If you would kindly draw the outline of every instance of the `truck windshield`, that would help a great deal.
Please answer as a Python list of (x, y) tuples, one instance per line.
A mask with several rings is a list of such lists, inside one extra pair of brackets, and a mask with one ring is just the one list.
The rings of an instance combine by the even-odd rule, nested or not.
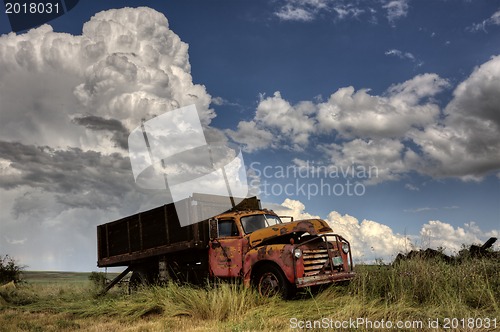
[(274, 215), (266, 214), (260, 214), (256, 215), (246, 216), (241, 218), (241, 223), (246, 234), (249, 234), (259, 229), (271, 226), (282, 223), (279, 217)]

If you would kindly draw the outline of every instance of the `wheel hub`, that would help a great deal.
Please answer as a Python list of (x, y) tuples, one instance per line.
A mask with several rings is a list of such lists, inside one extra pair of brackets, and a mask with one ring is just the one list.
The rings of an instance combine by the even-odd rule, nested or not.
[(262, 275), (259, 285), (260, 283), (260, 293), (267, 296), (277, 294), (279, 291), (279, 282), (277, 277), (272, 273), (269, 273), (269, 272)]

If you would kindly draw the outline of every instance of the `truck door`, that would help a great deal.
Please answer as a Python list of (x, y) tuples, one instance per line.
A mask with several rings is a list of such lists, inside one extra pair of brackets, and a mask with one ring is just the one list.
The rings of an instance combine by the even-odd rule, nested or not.
[(242, 269), (242, 238), (235, 222), (233, 219), (220, 219), (212, 221), (217, 223), (216, 236), (211, 236), (211, 239), (209, 247), (209, 262), (211, 275), (217, 277), (239, 277)]

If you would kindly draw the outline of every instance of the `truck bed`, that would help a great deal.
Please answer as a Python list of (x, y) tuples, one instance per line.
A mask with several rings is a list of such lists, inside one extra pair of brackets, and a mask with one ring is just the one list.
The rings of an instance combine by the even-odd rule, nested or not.
[[(135, 214), (121, 219), (97, 226), (98, 262), (98, 267), (127, 266), (135, 262), (157, 256), (185, 250), (201, 250), (207, 248), (209, 239), (209, 226), (207, 220), (183, 227), (181, 227), (176, 212), (174, 203), (170, 203), (153, 209)], [(182, 204), (189, 204), (190, 210), (195, 215), (201, 208), (205, 211), (215, 210), (220, 206), (217, 201), (218, 197), (196, 194), (191, 198), (186, 199)], [(239, 210), (246, 209), (256, 209), (260, 208), (260, 201), (255, 197), (244, 199), (235, 209)]]

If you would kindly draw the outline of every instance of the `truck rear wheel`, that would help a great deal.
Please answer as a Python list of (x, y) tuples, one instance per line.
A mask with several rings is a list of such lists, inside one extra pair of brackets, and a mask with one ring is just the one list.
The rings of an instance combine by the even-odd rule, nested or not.
[(295, 287), (289, 283), (284, 274), (279, 267), (272, 264), (266, 264), (258, 270), (254, 279), (254, 283), (260, 295), (269, 297), (277, 295), (285, 299), (291, 298), (295, 293)]

